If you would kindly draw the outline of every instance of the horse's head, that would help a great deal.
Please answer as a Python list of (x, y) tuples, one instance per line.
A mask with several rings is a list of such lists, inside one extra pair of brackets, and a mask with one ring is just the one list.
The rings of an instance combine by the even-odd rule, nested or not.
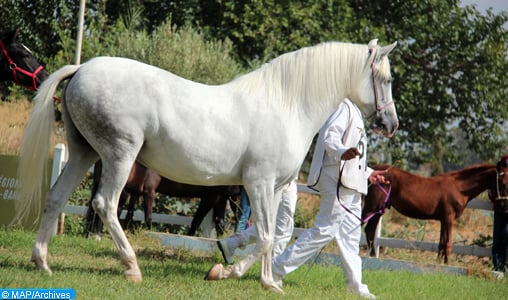
[(16, 36), (19, 30), (16, 30), (8, 33), (0, 34), (0, 77), (2, 81), (9, 80), (14, 81), (16, 84), (21, 85), (33, 90), (37, 90), (37, 88), (49, 75), (42, 65), (34, 56), (30, 50), (20, 42), (16, 41)]
[(496, 171), (497, 175), (496, 184), (496, 189), (492, 198), (495, 204), (495, 209), (501, 209), (508, 213), (508, 155), (504, 155), (501, 159), (496, 165)]
[(498, 176), (498, 181), (502, 184), (506, 186), (508, 186), (508, 155), (503, 157), (496, 165), (496, 169)]
[(358, 96), (361, 103), (359, 106), (370, 121), (370, 128), (376, 133), (381, 134), (387, 137), (392, 137), (398, 126), (398, 119), (394, 103), (392, 98), (391, 85), (391, 75), (390, 66), (387, 55), (393, 50), (397, 43), (392, 44), (384, 47), (377, 46), (377, 38), (368, 44), (369, 54), (367, 62), (364, 69), (364, 75), (359, 88)]

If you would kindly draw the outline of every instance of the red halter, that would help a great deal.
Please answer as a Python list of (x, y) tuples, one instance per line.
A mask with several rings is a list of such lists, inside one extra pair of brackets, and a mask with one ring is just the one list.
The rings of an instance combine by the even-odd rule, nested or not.
[[(36, 77), (38, 73), (44, 69), (42, 65), (39, 66), (35, 71), (31, 72), (21, 68), (16, 65), (9, 55), (9, 54), (6, 48), (1, 40), (0, 41), (0, 47), (2, 50), (9, 64), (9, 69), (11, 70), (14, 80), (18, 85), (22, 85), (32, 90), (36, 91), (37, 89)], [(19, 79), (17, 74), (18, 72), (32, 79), (32, 85), (24, 85), (20, 83)]]

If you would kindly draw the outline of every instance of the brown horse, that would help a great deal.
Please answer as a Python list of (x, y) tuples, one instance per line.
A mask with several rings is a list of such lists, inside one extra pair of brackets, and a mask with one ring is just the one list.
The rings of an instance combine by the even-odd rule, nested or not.
[(461, 216), (468, 202), (487, 189), (495, 190), (497, 178), (495, 164), (478, 164), (466, 168), (430, 177), (424, 177), (410, 173), (393, 166), (385, 165), (377, 165), (372, 168), (379, 170), (387, 170), (386, 176), (390, 181), (390, 185), (373, 185), (369, 187), (362, 213), (362, 220), (368, 223), (365, 227), (367, 242), (370, 248), (370, 255), (374, 256), (373, 242), (375, 231), (384, 209), (392, 206), (399, 212), (407, 217), (419, 219), (431, 219), (440, 221), (441, 225), (440, 238), (438, 250), (438, 258), (443, 259), (446, 264), (451, 253), (452, 245), (452, 231), (455, 220)]
[[(221, 235), (223, 231), (223, 225), (227, 200), (233, 197), (239, 197), (240, 193), (240, 186), (201, 186), (185, 184), (176, 182), (163, 177), (152, 170), (148, 169), (136, 161), (131, 169), (127, 182), (121, 194), (118, 205), (119, 213), (130, 195), (129, 205), (124, 223), (124, 227), (132, 221), (135, 205), (138, 201), (141, 195), (143, 196), (143, 204), (146, 226), (150, 229), (152, 220), (152, 209), (156, 193), (174, 197), (197, 198), (202, 199), (193, 219), (187, 235), (195, 235), (197, 229), (208, 212), (213, 208), (213, 219), (216, 226), (217, 233)], [(88, 237), (92, 234), (99, 235), (101, 230), (102, 224), (101, 220), (97, 217), (90, 201), (89, 207), (87, 213), (87, 228), (86, 236)], [(102, 170), (102, 164), (99, 160), (94, 166), (94, 174), (91, 199), (95, 195)]]

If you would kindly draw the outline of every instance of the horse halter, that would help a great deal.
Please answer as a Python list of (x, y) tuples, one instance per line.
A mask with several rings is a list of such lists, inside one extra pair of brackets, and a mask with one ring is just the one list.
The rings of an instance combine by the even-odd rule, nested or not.
[[(9, 54), (3, 42), (0, 39), (0, 49), (1, 47), (3, 53), (9, 64), (9, 69), (11, 70), (13, 78), (16, 84), (24, 86), (31, 90), (36, 91), (37, 89), (36, 76), (37, 78), (38, 73), (44, 69), (45, 68), (41, 65), (32, 72), (26, 70), (18, 66), (17, 65), (12, 59)], [(21, 83), (19, 79), (17, 74), (18, 72), (32, 79), (32, 85), (26, 85)]]
[[(389, 102), (382, 106), (380, 106), (379, 101), (378, 90), (375, 78), (375, 73), (374, 68), (375, 56), (372, 60), (371, 65), (371, 74), (373, 86), (374, 97), (375, 99), (376, 111), (374, 112), (369, 116), (366, 118), (368, 119), (372, 118), (375, 114), (380, 112), (390, 105), (391, 105), (393, 104), (393, 100)], [(369, 48), (369, 58), (371, 54), (372, 56), (375, 48)]]
[(506, 196), (503, 191), (501, 194), (500, 187), (502, 184), (500, 182), (500, 177), (504, 176), (505, 175), (504, 172), (499, 172), (496, 167), (496, 194), (497, 192), (495, 200), (508, 200), (508, 196)]

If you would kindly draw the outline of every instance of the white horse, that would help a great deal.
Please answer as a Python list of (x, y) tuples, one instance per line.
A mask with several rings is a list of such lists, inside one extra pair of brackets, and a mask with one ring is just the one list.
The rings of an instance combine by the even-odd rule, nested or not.
[(308, 151), (314, 136), (327, 118), (346, 97), (356, 103), (366, 116), (370, 116), (372, 129), (390, 138), (399, 124), (391, 93), (391, 75), (387, 54), (395, 47), (396, 43), (381, 48), (374, 39), (367, 45), (333, 42), (320, 44), (283, 55), (255, 70), (223, 85), (211, 86), (190, 81), (155, 67), (124, 58), (98, 57), (79, 66), (71, 65), (63, 67), (51, 75), (42, 85), (35, 99), (35, 105), (25, 131), (19, 168), (20, 184), (17, 221), (24, 216), (27, 211), (40, 208), (41, 180), (48, 152), (53, 119), (53, 95), (60, 82), (69, 79), (61, 101), (69, 151), (69, 159), (61, 175), (48, 193), (44, 212), (31, 258), (38, 268), (51, 273), (47, 263), (48, 244), (52, 235), (51, 228), (72, 192), (82, 180), (90, 165), (101, 159), (103, 164), (102, 174), (97, 193), (93, 200), (93, 207), (106, 225), (120, 254), (121, 263), (126, 266), (125, 276), (132, 281), (141, 281), (141, 272), (138, 266), (136, 256), (119, 223), (116, 212), (118, 200), (132, 165), (137, 160), (165, 177), (184, 183), (203, 185), (244, 185), (250, 197), (253, 221), (258, 233), (258, 240), (254, 251), (238, 264), (233, 273), (237, 277), (242, 276), (253, 263), (261, 258), (261, 284), (267, 288), (282, 292), (272, 279), (271, 260), (277, 207), (282, 187), (295, 177)]

